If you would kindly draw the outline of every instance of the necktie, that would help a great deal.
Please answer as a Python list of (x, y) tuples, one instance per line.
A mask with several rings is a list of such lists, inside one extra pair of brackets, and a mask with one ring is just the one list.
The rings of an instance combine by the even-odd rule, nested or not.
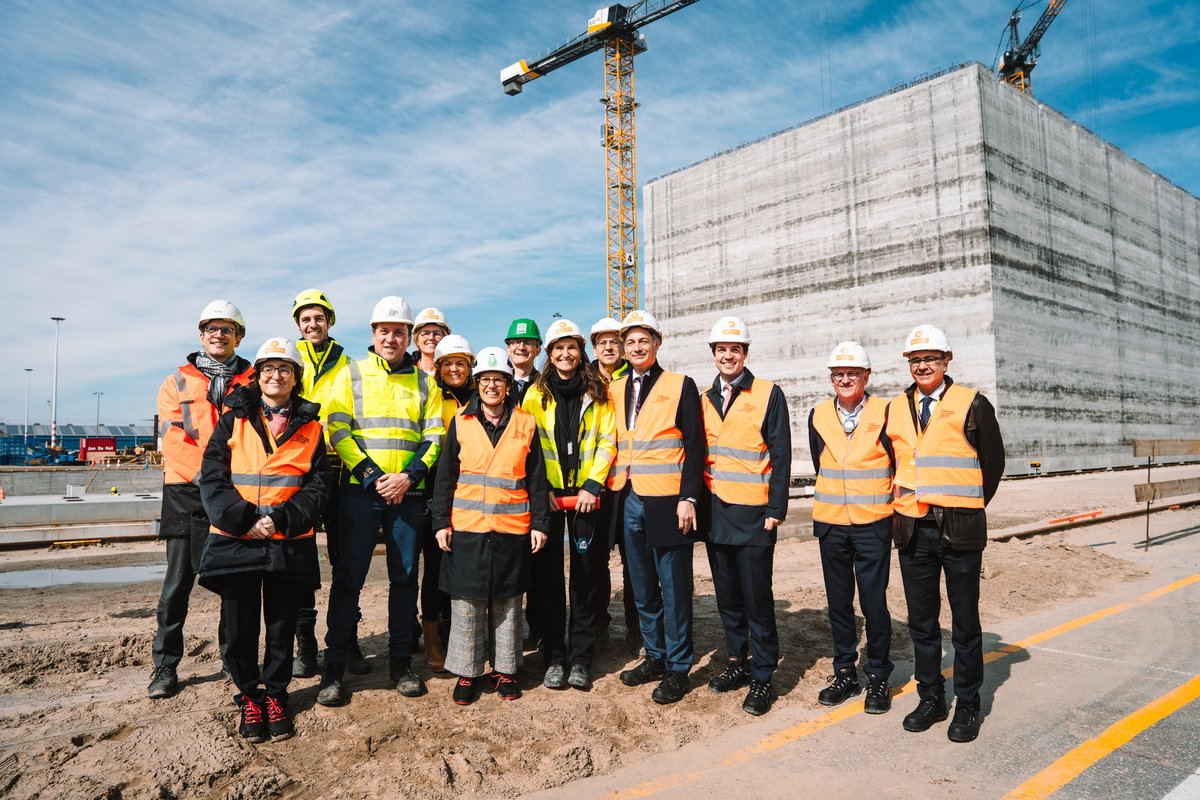
[(627, 426), (628, 430), (633, 430), (635, 426), (642, 377), (634, 377), (632, 381), (632, 391)]
[(731, 401), (733, 388), (731, 384), (725, 384), (722, 390), (723, 397), (722, 416), (727, 414)]
[(921, 430), (923, 430), (927, 427), (931, 413), (931, 405), (933, 402), (933, 398), (929, 397), (923, 397), (921, 400), (920, 421)]

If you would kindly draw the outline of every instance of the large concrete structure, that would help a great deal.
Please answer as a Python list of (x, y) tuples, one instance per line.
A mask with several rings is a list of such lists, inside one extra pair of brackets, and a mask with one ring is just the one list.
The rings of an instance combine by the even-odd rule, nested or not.
[(706, 383), (715, 375), (705, 336), (722, 313), (743, 314), (752, 329), (751, 370), (782, 383), (792, 412), (795, 473), (812, 473), (805, 426), (808, 409), (831, 393), (825, 359), (838, 340), (858, 339), (873, 356), (872, 391), (889, 397), (911, 382), (899, 344), (913, 326), (926, 321), (946, 329), (955, 349), (950, 375), (983, 391), (996, 404), (1009, 452), (1009, 474), (1028, 472), (1034, 460), (1046, 471), (1131, 464), (1134, 438), (1195, 438), (1200, 423), (1200, 201), (1039, 101), (997, 81), (982, 65), (973, 63), (725, 153), (657, 179), (644, 187), (646, 305), (663, 323), (667, 338), (662, 360)]

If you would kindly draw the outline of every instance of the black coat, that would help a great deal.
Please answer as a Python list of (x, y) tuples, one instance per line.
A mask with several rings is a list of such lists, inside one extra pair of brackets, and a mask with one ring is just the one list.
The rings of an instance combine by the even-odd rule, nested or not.
[[(703, 475), (707, 454), (707, 445), (702, 421), (699, 393), (695, 383), (690, 377), (685, 376), (675, 422), (676, 427), (682, 432), (684, 459), (680, 494), (676, 496), (658, 497), (643, 497), (646, 540), (649, 547), (662, 547), (693, 543), (704, 538), (706, 510), (704, 500), (706, 490)], [(696, 500), (698, 531), (685, 537), (678, 528), (677, 507), (679, 500), (690, 499)], [(613, 498), (613, 512), (610, 519), (610, 547), (614, 546), (623, 529), (624, 495), (631, 490), (631, 483), (627, 483), (626, 489)], [(653, 385), (664, 370), (656, 362), (645, 377), (639, 397), (647, 398)], [(625, 409), (629, 408), (632, 390), (631, 380), (625, 380)], [(634, 373), (631, 369), (627, 376), (631, 378)]]
[[(230, 574), (256, 572), (282, 576), (316, 588), (320, 585), (315, 537), (296, 539), (290, 538), (314, 529), (329, 492), (328, 460), (324, 446), (316, 446), (303, 488), (269, 515), (284, 539), (241, 539), (260, 518), (255, 505), (243, 499), (231, 482), (231, 437), (236, 419), (245, 419), (260, 436), (266, 449), (271, 450), (270, 438), (264, 428), (260, 412), (261, 394), (257, 386), (250, 386), (231, 394), (226, 402), (230, 410), (222, 415), (205, 451), (200, 477), (200, 493), (206, 513), (213, 526), (234, 536), (210, 533), (199, 564), (200, 582), (209, 589), (215, 588), (207, 578)], [(293, 413), (278, 441), (282, 443), (292, 437), (301, 426), (318, 419), (319, 405), (297, 398), (293, 402)]]
[[(439, 588), (452, 596), (480, 600), (521, 595), (529, 589), (532, 550), (530, 536), (505, 533), (453, 530), (450, 553), (442, 552)], [(459, 416), (452, 419), (440, 452), (431, 506), (434, 532), (450, 527), (454, 492), (458, 482), (461, 461), (457, 427), (468, 415), (478, 418), (495, 446), (506, 428), (515, 406), (510, 392), (503, 420), (493, 428), (480, 414), (478, 396), (472, 397)], [(534, 435), (525, 465), (526, 481), (531, 517), (531, 529), (547, 533), (550, 525), (549, 492), (539, 437)]]
[[(714, 543), (729, 545), (771, 545), (776, 542), (777, 532), (763, 530), (766, 517), (784, 520), (787, 514), (791, 463), (791, 432), (786, 399), (779, 385), (774, 385), (769, 395), (761, 432), (767, 446), (772, 473), (769, 484), (768, 501), (765, 506), (751, 506), (726, 503), (711, 492), (707, 492), (709, 512), (707, 523), (708, 540)], [(723, 420), (722, 408), (725, 402), (721, 392), (721, 382), (718, 376), (700, 403), (709, 402)], [(733, 384), (731, 406), (743, 389), (752, 385), (755, 376), (746, 368)]]
[[(1003, 475), (1005, 464), (1005, 450), (994, 407), (982, 393), (977, 392), (965, 417), (964, 432), (968, 443), (977, 451), (982, 473), (985, 506), (994, 496)], [(987, 543), (987, 523), (985, 509), (947, 508), (931, 505), (930, 509), (938, 526), (942, 545), (956, 550), (983, 550)], [(898, 548), (906, 548), (913, 537), (917, 519), (897, 513), (892, 518), (893, 539)], [(915, 383), (904, 390), (914, 426), (919, 425), (912, 397), (917, 392)], [(946, 389), (954, 382), (947, 375), (944, 379)]]

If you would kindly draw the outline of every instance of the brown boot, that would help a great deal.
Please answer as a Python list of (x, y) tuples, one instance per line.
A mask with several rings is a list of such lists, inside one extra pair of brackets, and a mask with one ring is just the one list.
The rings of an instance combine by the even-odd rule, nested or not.
[(445, 653), (442, 646), (439, 634), (439, 624), (437, 620), (423, 622), (423, 635), (427, 665), (431, 671), (439, 673), (444, 672)]

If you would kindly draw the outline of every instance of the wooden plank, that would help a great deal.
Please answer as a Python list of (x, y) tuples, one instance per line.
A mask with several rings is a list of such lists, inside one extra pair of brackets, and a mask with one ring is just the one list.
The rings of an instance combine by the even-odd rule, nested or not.
[(1191, 455), (1200, 455), (1200, 439), (1182, 440), (1147, 440), (1139, 439), (1133, 441), (1134, 456), (1140, 458), (1160, 456)]
[(1200, 493), (1200, 477), (1174, 480), (1135, 485), (1135, 499), (1139, 502), (1146, 502), (1184, 495)]

